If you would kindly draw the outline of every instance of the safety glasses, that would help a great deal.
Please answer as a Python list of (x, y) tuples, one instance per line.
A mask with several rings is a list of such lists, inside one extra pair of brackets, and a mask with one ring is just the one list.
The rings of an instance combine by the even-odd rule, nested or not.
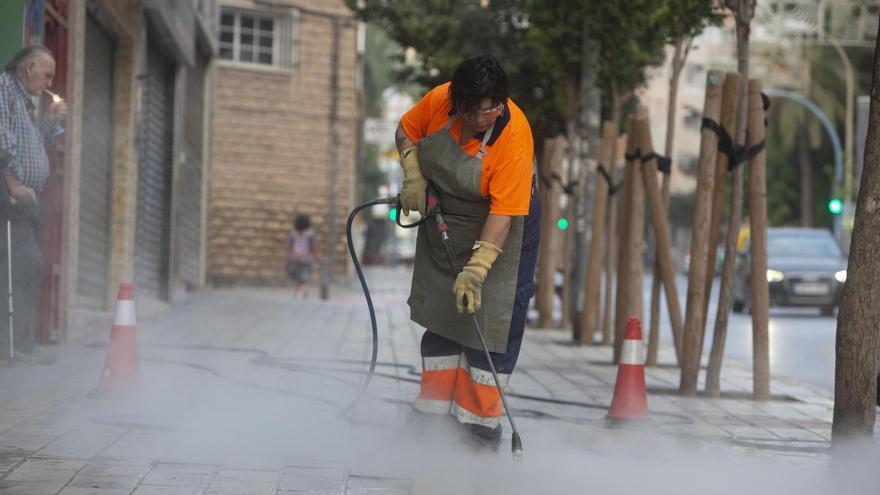
[(478, 108), (470, 111), (462, 112), (463, 115), (468, 117), (475, 118), (488, 116), (498, 112), (503, 109), (503, 103), (500, 103), (495, 106), (488, 108)]

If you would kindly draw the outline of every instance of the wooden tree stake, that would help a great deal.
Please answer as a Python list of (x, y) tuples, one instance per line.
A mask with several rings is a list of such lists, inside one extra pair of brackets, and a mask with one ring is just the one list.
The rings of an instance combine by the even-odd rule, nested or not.
[[(641, 318), (643, 308), (642, 251), (644, 224), (644, 191), (640, 158), (633, 160), (627, 160), (624, 177), (624, 189), (621, 201), (621, 234), (619, 254), (615, 320), (614, 362), (618, 364), (621, 354), (627, 318), (632, 316)], [(632, 156), (637, 152), (640, 139), (635, 130), (635, 116), (630, 118), (628, 125), (627, 154)]]
[[(680, 365), (681, 357), (682, 327), (682, 318), (671, 251), (671, 240), (665, 207), (657, 177), (657, 159), (650, 159), (643, 164), (642, 171), (645, 193), (650, 205), (650, 213), (657, 251), (658, 263), (669, 314), (677, 360)], [(640, 148), (643, 156), (651, 154), (654, 150), (647, 107), (641, 107), (638, 112), (640, 116), (636, 121), (636, 133), (640, 139)]]
[[(729, 156), (724, 153), (718, 153), (716, 161), (715, 179), (712, 200), (712, 214), (709, 238), (709, 259), (707, 265), (707, 273), (714, 273), (717, 255), (717, 248), (724, 196), (724, 192), (729, 166)], [(738, 72), (726, 72), (723, 86), (721, 124), (731, 137), (736, 133), (737, 110), (742, 77)], [(714, 332), (706, 376), (706, 393), (711, 397), (720, 397), (720, 371), (723, 358), (726, 336), (726, 327), (720, 331)], [(714, 277), (710, 275), (707, 279), (705, 287), (705, 299), (703, 309), (703, 336), (708, 320), (708, 309), (711, 297), (711, 291)]]
[[(698, 174), (693, 213), (692, 237), (688, 281), (685, 325), (684, 330), (682, 367), (680, 385), (680, 394), (687, 396), (696, 395), (702, 348), (703, 307), (705, 294), (706, 268), (708, 253), (708, 239), (714, 177), (718, 143), (718, 137), (711, 129), (703, 128), (698, 167)], [(708, 71), (703, 117), (718, 122), (721, 111), (721, 93), (724, 74), (718, 71)]]
[(553, 303), (555, 296), (556, 258), (558, 254), (558, 244), (559, 238), (555, 224), (560, 212), (559, 200), (562, 193), (560, 184), (551, 177), (558, 175), (564, 149), (564, 138), (559, 136), (545, 139), (541, 159), (541, 176), (543, 177), (541, 186), (542, 208), (541, 241), (538, 265), (538, 284), (536, 298), (536, 304), (539, 314), (538, 327), (544, 329), (551, 328), (553, 323)]
[[(763, 149), (749, 161), (749, 215), (750, 219), (751, 297), (753, 357), (753, 392), (755, 400), (770, 400), (770, 394), (768, 316), (769, 298), (768, 282), (765, 275), (767, 271), (767, 196), (765, 158), (766, 153)], [(761, 80), (753, 79), (749, 81), (748, 134), (748, 144), (749, 148), (759, 145), (765, 138), (765, 124)]]
[[(608, 182), (597, 172), (596, 177), (594, 210), (593, 212), (587, 270), (584, 291), (584, 310), (578, 326), (579, 343), (583, 345), (591, 343), (599, 321), (599, 315), (603, 251), (603, 241), (609, 196)], [(606, 121), (603, 125), (600, 152), (600, 164), (610, 176), (613, 170), (613, 149), (617, 142), (616, 127), (610, 122)]]

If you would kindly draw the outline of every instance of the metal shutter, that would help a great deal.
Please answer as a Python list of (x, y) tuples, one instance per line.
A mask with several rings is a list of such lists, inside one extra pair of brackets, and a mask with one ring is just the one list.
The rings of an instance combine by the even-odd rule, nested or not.
[(174, 67), (161, 53), (153, 41), (149, 41), (147, 50), (146, 73), (143, 82), (143, 101), (140, 137), (140, 162), (139, 166), (135, 269), (135, 282), (139, 294), (166, 300), (168, 295), (170, 216), (172, 162)]
[(83, 112), (83, 132), (81, 154), (79, 240), (77, 280), (77, 302), (84, 307), (103, 309), (107, 295), (110, 248), (111, 179), (113, 155), (113, 65), (114, 47), (112, 39), (90, 14), (87, 19), (85, 54), (85, 73), (83, 107), (89, 110)]

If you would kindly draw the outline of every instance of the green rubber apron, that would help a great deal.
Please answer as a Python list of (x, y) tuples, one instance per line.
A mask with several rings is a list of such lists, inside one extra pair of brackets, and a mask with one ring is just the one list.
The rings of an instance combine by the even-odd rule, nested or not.
[[(490, 200), (481, 195), (482, 158), (486, 153), (486, 145), (494, 129), (494, 125), (486, 131), (477, 156), (472, 156), (464, 152), (449, 131), (455, 121), (455, 115), (439, 130), (417, 143), (419, 163), (423, 173), (437, 189), (448, 231), (462, 266), (470, 259), (474, 243), (478, 241), (489, 212)], [(411, 293), (408, 301), (411, 311), (411, 320), (423, 326), (429, 331), (473, 349), (482, 349), (471, 316), (457, 312), (452, 288), (456, 277), (451, 267), (434, 219), (430, 218), (418, 228)], [(507, 343), (514, 303), (522, 241), (524, 216), (514, 216), (501, 254), (489, 271), (481, 291), (481, 306), (476, 315), (490, 352), (503, 353), (507, 351)]]

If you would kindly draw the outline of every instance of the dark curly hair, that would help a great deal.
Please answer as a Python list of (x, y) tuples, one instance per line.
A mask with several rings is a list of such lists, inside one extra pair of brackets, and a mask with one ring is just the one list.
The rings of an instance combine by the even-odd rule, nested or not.
[(460, 63), (455, 70), (450, 84), (449, 93), (453, 108), (456, 112), (466, 112), (478, 108), (483, 98), (489, 98), (493, 104), (505, 103), (509, 95), (510, 87), (507, 75), (497, 60), (493, 56), (484, 54), (470, 58)]
[(298, 214), (295, 219), (295, 229), (298, 231), (305, 231), (311, 227), (311, 220), (309, 215), (305, 214)]

